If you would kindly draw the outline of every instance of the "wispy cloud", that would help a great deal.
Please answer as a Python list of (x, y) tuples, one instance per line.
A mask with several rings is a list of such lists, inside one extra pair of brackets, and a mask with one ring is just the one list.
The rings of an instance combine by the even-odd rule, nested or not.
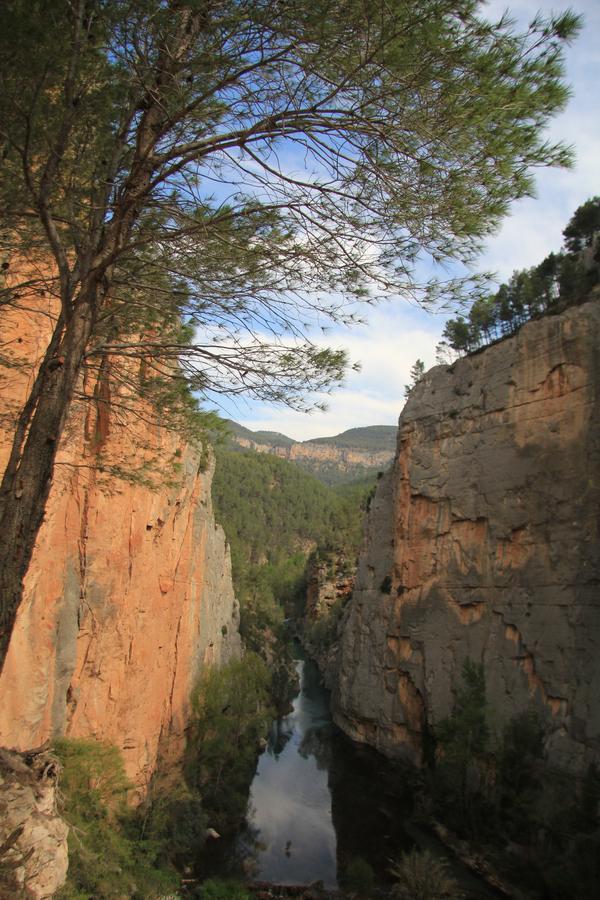
[(316, 411), (310, 415), (260, 404), (245, 407), (240, 404), (237, 408), (227, 407), (228, 414), (250, 428), (280, 431), (298, 440), (304, 440), (325, 435), (333, 435), (352, 427), (380, 424), (396, 424), (404, 398), (404, 387), (409, 381), (410, 369), (417, 358), (422, 359), (428, 367), (435, 364), (435, 350), (443, 325), (439, 318), (423, 314), (415, 315), (411, 309), (388, 305), (374, 310), (368, 326), (349, 331), (338, 330), (332, 334), (318, 339), (316, 343), (326, 346), (342, 347), (347, 350), (350, 360), (360, 364), (360, 372), (349, 372), (344, 386), (331, 395), (316, 397), (328, 405), (327, 413)]
[[(481, 262), (481, 269), (497, 271), (501, 280), (507, 279), (514, 270), (534, 265), (562, 245), (562, 231), (575, 208), (591, 196), (600, 194), (600, 118), (597, 107), (600, 87), (600, 3), (596, 0), (550, 1), (546, 0), (494, 0), (486, 5), (488, 19), (498, 18), (508, 7), (521, 28), (526, 26), (538, 10), (546, 14), (570, 7), (585, 17), (583, 30), (573, 46), (567, 49), (567, 79), (573, 87), (574, 95), (566, 110), (553, 121), (547, 137), (575, 145), (576, 163), (572, 170), (540, 170), (537, 179), (537, 198), (515, 202), (510, 216), (496, 236), (490, 240)], [(350, 332), (334, 332), (319, 341), (325, 344), (347, 347), (351, 359), (362, 362), (362, 372), (350, 374), (344, 387), (327, 399), (328, 413), (301, 414), (257, 404), (228, 407), (227, 413), (251, 428), (278, 430), (300, 440), (337, 433), (356, 425), (395, 424), (404, 401), (404, 385), (408, 382), (410, 366), (420, 357), (429, 366), (435, 364), (435, 348), (443, 328), (444, 318), (432, 316), (400, 301), (369, 311), (369, 327)]]

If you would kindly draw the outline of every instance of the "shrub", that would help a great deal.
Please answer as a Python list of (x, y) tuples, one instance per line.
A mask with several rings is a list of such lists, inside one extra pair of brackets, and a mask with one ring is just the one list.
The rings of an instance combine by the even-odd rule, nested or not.
[(187, 782), (202, 795), (203, 806), (209, 817), (209, 824), (220, 832), (226, 831), (236, 824), (245, 812), (249, 785), (255, 768), (259, 739), (264, 736), (273, 713), (269, 701), (270, 673), (265, 663), (254, 653), (247, 653), (242, 660), (233, 660), (221, 669), (209, 668), (202, 673), (192, 695), (193, 717), (187, 751)]
[(369, 896), (374, 884), (374, 873), (370, 864), (361, 857), (356, 857), (349, 862), (344, 874), (344, 887), (354, 894)]
[(123, 896), (134, 898), (155, 898), (171, 890), (177, 883), (176, 873), (167, 865), (158, 861), (164, 854), (155, 841), (142, 839), (138, 814), (126, 806), (126, 794), (132, 788), (125, 775), (120, 754), (116, 747), (92, 741), (60, 739), (54, 746), (63, 766), (61, 782), (62, 813), (69, 826), (69, 867), (67, 883), (58, 896), (66, 900), (105, 899)]
[(461, 900), (463, 895), (452, 876), (448, 873), (447, 864), (444, 860), (434, 857), (432, 853), (427, 850), (421, 851), (415, 848), (409, 853), (402, 854), (400, 861), (395, 863), (390, 869), (392, 876), (398, 880), (392, 891), (392, 896), (398, 900), (441, 900), (445, 898), (449, 900)]
[(251, 896), (240, 883), (232, 880), (213, 879), (209, 879), (202, 884), (200, 891), (200, 897), (204, 900), (252, 900)]

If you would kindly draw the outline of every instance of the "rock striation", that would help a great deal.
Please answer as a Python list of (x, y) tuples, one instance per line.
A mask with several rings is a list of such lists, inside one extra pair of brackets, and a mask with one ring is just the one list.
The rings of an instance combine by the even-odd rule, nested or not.
[(371, 450), (359, 447), (341, 447), (330, 444), (314, 441), (282, 443), (265, 443), (253, 440), (248, 437), (234, 434), (233, 439), (239, 446), (256, 452), (272, 454), (295, 463), (327, 484), (351, 481), (369, 476), (389, 465), (393, 458), (393, 452), (386, 450)]
[[(144, 416), (107, 415), (106, 402), (82, 406), (73, 417), (61, 445), (46, 514), (25, 582), (25, 591), (0, 681), (0, 746), (24, 750), (39, 746), (56, 735), (97, 739), (120, 747), (126, 770), (141, 800), (159, 763), (176, 763), (183, 754), (191, 688), (201, 665), (219, 664), (240, 653), (238, 606), (232, 588), (229, 552), (222, 529), (214, 522), (211, 500), (212, 463), (182, 443), (175, 434), (145, 423)], [(7, 330), (18, 336), (23, 359), (33, 360), (30, 366), (13, 367), (8, 373), (4, 395), (18, 402), (34, 367), (40, 339), (39, 314), (7, 314)], [(128, 470), (128, 481), (114, 476), (117, 461)], [(119, 409), (119, 396), (113, 396), (115, 409)]]
[(370, 510), (354, 594), (344, 616), (334, 699), (336, 722), (354, 739), (369, 743), (390, 757), (406, 754), (419, 762), (423, 735), (450, 714), (465, 658), (484, 663), (488, 701), (497, 727), (519, 712), (534, 706), (546, 721), (548, 760), (559, 767), (579, 772), (600, 755), (600, 517), (600, 305), (596, 302), (526, 324), (517, 335), (447, 367), (432, 368), (413, 390), (400, 418), (397, 454), (391, 471), (381, 479)]
[(59, 761), (50, 754), (39, 752), (27, 756), (0, 750), (0, 897), (23, 897), (45, 900), (52, 897), (64, 882), (68, 868), (67, 826), (57, 813), (57, 780), (60, 769)]

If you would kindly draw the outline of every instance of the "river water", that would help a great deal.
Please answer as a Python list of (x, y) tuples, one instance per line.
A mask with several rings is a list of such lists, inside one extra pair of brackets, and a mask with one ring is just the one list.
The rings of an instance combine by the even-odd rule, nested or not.
[[(445, 850), (434, 837), (421, 833), (411, 822), (412, 794), (409, 771), (393, 766), (371, 749), (353, 745), (333, 725), (329, 709), (329, 695), (320, 682), (318, 669), (311, 660), (300, 659), (295, 662), (301, 687), (289, 715), (273, 722), (266, 747), (260, 757), (250, 789), (245, 825), (232, 842), (214, 842), (220, 844), (213, 873), (231, 874), (247, 879), (283, 884), (308, 884), (321, 880), (327, 888), (335, 888), (349, 866), (359, 858), (369, 862), (380, 885), (389, 884), (389, 864), (417, 843), (438, 855), (447, 857)], [(497, 896), (452, 859), (446, 859), (466, 898), (481, 900)]]
[(332, 727), (327, 695), (320, 685), (317, 668), (311, 661), (297, 660), (296, 665), (300, 689), (289, 715), (273, 723), (269, 736), (267, 748), (261, 756), (250, 791), (247, 815), (247, 830), (240, 838), (238, 848), (246, 858), (246, 868), (252, 867), (252, 874), (256, 879), (283, 884), (299, 884), (319, 880), (329, 887), (337, 887), (337, 839), (332, 817), (332, 798), (328, 780), (331, 755)]

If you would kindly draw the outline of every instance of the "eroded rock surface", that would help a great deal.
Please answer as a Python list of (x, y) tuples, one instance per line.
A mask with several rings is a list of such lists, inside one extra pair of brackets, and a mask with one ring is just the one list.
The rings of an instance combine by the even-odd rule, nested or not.
[[(0, 682), (0, 746), (23, 750), (40, 745), (55, 735), (98, 739), (120, 747), (127, 772), (142, 798), (159, 760), (176, 761), (183, 751), (192, 685), (201, 665), (223, 662), (240, 652), (238, 605), (233, 593), (229, 554), (223, 531), (214, 521), (210, 494), (212, 463), (182, 443), (176, 435), (147, 423), (143, 408), (125, 417), (116, 379), (110, 401), (76, 406), (61, 444), (47, 510), (25, 582), (25, 590)], [(42, 332), (53, 312), (50, 306), (41, 312), (8, 311), (4, 320), (6, 341), (17, 347), (24, 363), (7, 371), (3, 384), (4, 410), (20, 406), (44, 345)], [(130, 481), (113, 477), (116, 464), (125, 469)], [(88, 396), (97, 396), (100, 392), (87, 385)], [(0, 449), (6, 456), (7, 442)]]
[(600, 516), (600, 305), (596, 302), (525, 325), (516, 336), (448, 367), (433, 368), (412, 392), (400, 419), (397, 456), (392, 471), (381, 480), (371, 508), (355, 591), (344, 622), (335, 699), (335, 719), (353, 738), (370, 743), (391, 757), (405, 753), (419, 760), (422, 750), (422, 732), (450, 714), (466, 656), (485, 665), (488, 698), (496, 726), (532, 705), (544, 716), (548, 726), (547, 750), (552, 763), (578, 771), (600, 755)]
[(394, 455), (386, 450), (368, 450), (360, 448), (343, 448), (328, 444), (308, 441), (292, 443), (288, 445), (265, 444), (240, 436), (233, 435), (233, 440), (240, 446), (261, 453), (271, 454), (296, 463), (327, 483), (335, 483), (341, 480), (349, 480), (362, 478), (378, 469), (382, 470), (390, 464)]
[(52, 897), (65, 882), (68, 865), (67, 836), (69, 828), (56, 812), (56, 786), (60, 763), (49, 753), (37, 753), (27, 757), (0, 749), (0, 860), (0, 897), (41, 899)]

